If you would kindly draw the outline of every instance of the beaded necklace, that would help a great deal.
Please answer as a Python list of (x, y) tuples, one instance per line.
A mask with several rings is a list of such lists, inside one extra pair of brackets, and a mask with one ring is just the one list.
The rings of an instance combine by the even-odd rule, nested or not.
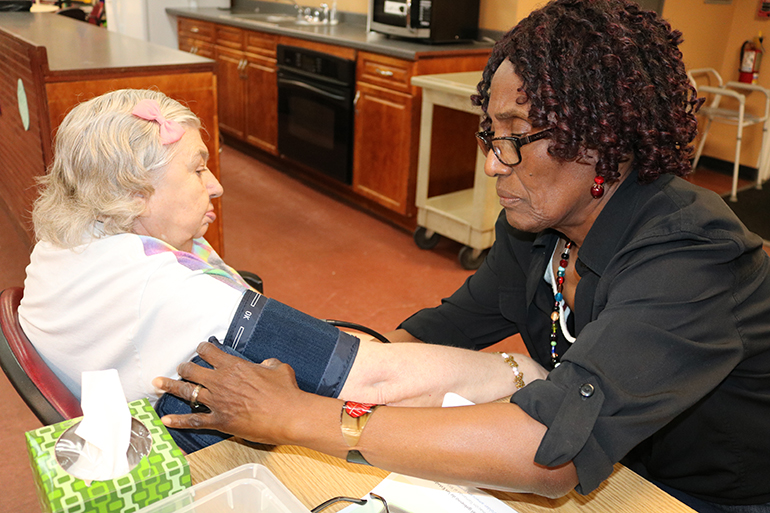
[(557, 332), (560, 319), (563, 314), (563, 286), (565, 279), (566, 270), (569, 260), (569, 253), (573, 244), (571, 241), (567, 241), (559, 263), (555, 280), (555, 287), (556, 291), (554, 295), (554, 304), (553, 311), (551, 315), (552, 324), (552, 328), (550, 336), (551, 356), (551, 363), (554, 368), (559, 365), (559, 356), (556, 352), (557, 338)]

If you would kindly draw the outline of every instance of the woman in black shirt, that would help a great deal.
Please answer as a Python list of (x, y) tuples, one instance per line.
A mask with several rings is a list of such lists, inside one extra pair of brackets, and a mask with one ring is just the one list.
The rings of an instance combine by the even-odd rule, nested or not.
[[(332, 454), (370, 462), (385, 469), (432, 479), (559, 496), (574, 488), (585, 494), (595, 489), (621, 460), (667, 488), (701, 511), (770, 511), (770, 376), (770, 261), (759, 238), (746, 230), (720, 198), (679, 178), (690, 172), (690, 145), (697, 131), (695, 112), (701, 103), (687, 79), (680, 51), (681, 33), (628, 0), (555, 0), (523, 20), (496, 44), (475, 98), (485, 112), (478, 144), (487, 154), (485, 172), (495, 179), (503, 211), (497, 224), (495, 243), (481, 269), (440, 306), (417, 313), (390, 335), (393, 341), (416, 341), (478, 349), (520, 332), (533, 358), (551, 371), (547, 378), (533, 381), (514, 393), (510, 404), (487, 404), (464, 408), (356, 408), (296, 390), (290, 369), (272, 360), (260, 366), (234, 366), (232, 359), (206, 344), (200, 354), (216, 368), (211, 372), (186, 363), (179, 374), (204, 386), (196, 397), (211, 407), (213, 414), (163, 418), (166, 425), (211, 427), (261, 442), (299, 444)], [(158, 386), (188, 399), (194, 386), (159, 378)], [(419, 372), (420, 362), (401, 366), (404, 381)], [(371, 419), (364, 432), (348, 418)], [(361, 399), (354, 390), (343, 390), (342, 399)], [(372, 364), (368, 358), (357, 358), (351, 369)], [(521, 371), (511, 362), (517, 380)]]

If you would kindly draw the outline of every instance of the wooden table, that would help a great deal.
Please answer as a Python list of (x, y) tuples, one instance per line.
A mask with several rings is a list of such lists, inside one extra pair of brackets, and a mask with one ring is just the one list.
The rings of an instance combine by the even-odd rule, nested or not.
[[(387, 476), (388, 472), (372, 467), (350, 464), (340, 459), (297, 446), (269, 446), (249, 444), (231, 438), (188, 456), (193, 485), (244, 464), (257, 463), (264, 465), (309, 509), (332, 497), (342, 495), (360, 497), (365, 495)], [(521, 513), (556, 512), (564, 513), (577, 512), (649, 513), (663, 511), (670, 513), (694, 511), (624, 466), (618, 464), (613, 474), (594, 492), (586, 496), (579, 495), (574, 491), (562, 498), (553, 500), (530, 494), (520, 494), (491, 491), (491, 493)], [(346, 505), (341, 505), (324, 511), (337, 511)]]

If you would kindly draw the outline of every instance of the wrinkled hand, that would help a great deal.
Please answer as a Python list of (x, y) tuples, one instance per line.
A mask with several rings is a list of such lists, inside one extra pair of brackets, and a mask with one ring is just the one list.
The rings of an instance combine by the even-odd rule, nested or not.
[(178, 368), (179, 376), (187, 381), (179, 381), (160, 376), (153, 380), (153, 385), (159, 389), (183, 399), (189, 401), (197, 384), (202, 385), (196, 400), (207, 406), (212, 412), (163, 416), (162, 421), (167, 427), (186, 429), (213, 429), (256, 442), (272, 444), (288, 443), (287, 429), (291, 424), (292, 413), (304, 394), (298, 387), (294, 372), (290, 366), (275, 359), (269, 359), (257, 364), (229, 355), (210, 343), (201, 343), (196, 352), (214, 368), (208, 369), (190, 362), (183, 363)]

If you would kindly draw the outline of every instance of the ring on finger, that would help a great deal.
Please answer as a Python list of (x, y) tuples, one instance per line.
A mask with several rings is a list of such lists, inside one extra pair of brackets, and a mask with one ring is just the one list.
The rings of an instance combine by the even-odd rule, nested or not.
[(189, 404), (190, 404), (191, 409), (195, 410), (200, 406), (197, 400), (200, 390), (203, 388), (201, 384), (197, 384), (193, 390), (190, 400)]

